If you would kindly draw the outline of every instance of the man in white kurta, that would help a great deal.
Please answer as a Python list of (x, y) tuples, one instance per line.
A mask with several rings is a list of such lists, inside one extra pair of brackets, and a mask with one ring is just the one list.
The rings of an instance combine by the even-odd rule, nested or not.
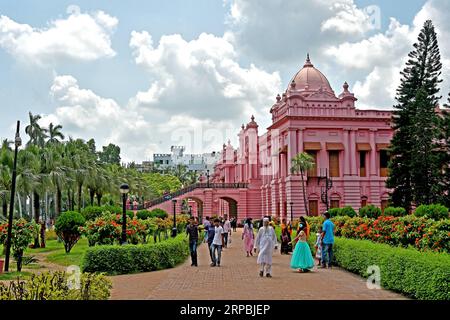
[(275, 231), (269, 224), (269, 219), (264, 217), (263, 222), (263, 226), (259, 230), (255, 241), (254, 248), (255, 253), (257, 248), (259, 251), (257, 262), (260, 266), (260, 276), (263, 277), (265, 272), (267, 277), (272, 277), (271, 273), (272, 261), (272, 257), (274, 249), (277, 249), (277, 240), (276, 236)]

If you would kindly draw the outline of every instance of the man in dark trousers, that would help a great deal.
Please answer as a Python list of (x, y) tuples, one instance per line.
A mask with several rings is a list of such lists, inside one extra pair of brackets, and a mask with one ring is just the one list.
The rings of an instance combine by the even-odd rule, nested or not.
[(196, 267), (198, 266), (197, 259), (197, 246), (199, 235), (198, 224), (196, 224), (194, 219), (192, 216), (189, 220), (189, 223), (186, 229), (186, 232), (189, 236), (189, 249), (190, 251), (192, 264), (190, 265)]

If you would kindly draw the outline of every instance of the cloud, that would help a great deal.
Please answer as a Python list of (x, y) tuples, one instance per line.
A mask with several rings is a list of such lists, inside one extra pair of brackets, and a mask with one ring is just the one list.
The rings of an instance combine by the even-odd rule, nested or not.
[(137, 65), (143, 69), (153, 79), (148, 90), (140, 92), (132, 99), (131, 104), (142, 110), (152, 110), (157, 113), (177, 114), (181, 113), (197, 119), (241, 121), (248, 118), (253, 112), (257, 116), (267, 116), (269, 107), (280, 89), (281, 83), (278, 72), (269, 73), (252, 64), (248, 67), (244, 67), (239, 64), (237, 54), (233, 45), (226, 37), (219, 37), (209, 34), (203, 33), (196, 39), (187, 42), (179, 34), (162, 36), (156, 46), (150, 34), (146, 31), (140, 32), (133, 31), (131, 35), (130, 44)]
[(0, 47), (4, 49), (10, 54), (20, 61), (29, 64), (36, 64), (42, 66), (49, 65), (53, 65), (63, 61), (93, 61), (102, 58), (107, 58), (115, 56), (115, 52), (111, 46), (111, 36), (118, 24), (118, 19), (109, 15), (102, 11), (99, 11), (91, 14), (74, 12), (65, 19), (59, 19), (49, 22), (48, 28), (35, 28), (27, 24), (22, 24), (15, 21), (4, 15), (0, 16)]
[(401, 78), (400, 71), (404, 68), (410, 52), (425, 21), (429, 19), (433, 20), (437, 33), (444, 67), (443, 74), (444, 82), (442, 86), (445, 96), (450, 84), (450, 44), (444, 40), (450, 38), (450, 5), (448, 1), (442, 0), (429, 0), (417, 14), (411, 26), (399, 23), (396, 19), (392, 18), (389, 28), (383, 33), (378, 33), (366, 39), (360, 41), (344, 42), (338, 45), (329, 47), (325, 52), (331, 60), (335, 61), (348, 72), (361, 75), (360, 79), (356, 81), (353, 90), (359, 99), (358, 106), (362, 108), (379, 108), (390, 109), (395, 103), (395, 94)]

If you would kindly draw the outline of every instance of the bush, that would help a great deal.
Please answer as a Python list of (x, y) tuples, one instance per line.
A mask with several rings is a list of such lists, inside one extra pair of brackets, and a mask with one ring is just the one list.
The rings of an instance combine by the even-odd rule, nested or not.
[(356, 217), (355, 216), (357, 215), (355, 210), (350, 206), (346, 206), (342, 208), (341, 207), (340, 216)]
[(146, 210), (139, 210), (138, 212), (137, 210), (136, 217), (139, 219), (145, 220), (151, 217), (151, 215), (150, 211)]
[(188, 242), (186, 236), (182, 234), (173, 239), (158, 243), (141, 245), (107, 246), (90, 247), (86, 252), (83, 259), (82, 266), (83, 272), (105, 272), (112, 275), (117, 274), (124, 274), (159, 270), (173, 267), (184, 261), (189, 254)]
[(381, 209), (375, 206), (370, 204), (371, 205), (368, 205), (359, 209), (359, 216), (363, 217), (374, 218), (378, 218), (381, 214)]
[(339, 208), (332, 208), (328, 210), (328, 212), (330, 215), (330, 217), (335, 217), (340, 215), (340, 213), (341, 209)]
[(449, 217), (449, 209), (446, 207), (440, 204), (434, 204), (430, 205), (421, 205), (414, 210), (414, 215), (420, 217), (427, 217), (435, 220), (448, 219)]
[(61, 214), (57, 219), (55, 226), (55, 231), (59, 238), (63, 241), (66, 253), (69, 253), (72, 248), (77, 242), (81, 236), (80, 227), (83, 227), (85, 223), (85, 219), (80, 213), (73, 211), (68, 211)]
[(164, 219), (168, 217), (168, 213), (161, 209), (157, 208), (150, 211), (150, 217), (155, 218), (159, 218)]
[(350, 271), (358, 274), (364, 277), (368, 277), (367, 270), (369, 266), (375, 265), (379, 267), (381, 272), (381, 287), (399, 292), (416, 299), (437, 300), (450, 300), (450, 255), (443, 253), (419, 252), (413, 249), (396, 248), (363, 240), (354, 240), (350, 239), (336, 238), (335, 241), (334, 253), (335, 261), (338, 265)]
[(383, 213), (382, 214), (382, 215), (387, 216), (401, 217), (406, 215), (407, 213), (405, 209), (401, 207), (388, 207), (386, 208), (385, 208)]
[(82, 273), (80, 279), (79, 288), (75, 288), (71, 284), (71, 279), (70, 275), (59, 271), (53, 273), (49, 272), (38, 274), (39, 275), (32, 274), (30, 279), (26, 281), (20, 280), (10, 282), (8, 285), (0, 283), (0, 300), (107, 300), (110, 296), (110, 291), (112, 287), (110, 280), (101, 274), (96, 274)]
[(82, 209), (81, 213), (85, 219), (85, 220), (89, 221), (94, 220), (99, 217), (101, 216), (104, 211), (104, 209), (103, 207), (95, 206), (88, 206), (83, 209)]

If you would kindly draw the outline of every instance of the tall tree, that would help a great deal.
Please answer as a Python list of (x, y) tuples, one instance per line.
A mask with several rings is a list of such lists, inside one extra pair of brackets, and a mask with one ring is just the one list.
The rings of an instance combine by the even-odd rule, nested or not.
[[(422, 130), (427, 133), (420, 136), (421, 143), (433, 144), (437, 138), (435, 135), (436, 131), (431, 128), (436, 125), (437, 115), (434, 110), (440, 97), (438, 96), (441, 71), (442, 67), (436, 33), (432, 23), (429, 19), (424, 24), (413, 50), (409, 54), (409, 59), (404, 69), (401, 73), (402, 77), (396, 98), (398, 104), (394, 106), (393, 121), (394, 136), (391, 142), (391, 149), (390, 174), (387, 181), (387, 186), (394, 189), (391, 195), (394, 205), (403, 207), (410, 211), (413, 200), (416, 204), (432, 201), (428, 197), (424, 198), (419, 194), (423, 188), (423, 179), (416, 175), (420, 168), (415, 167), (421, 159), (431, 165), (435, 160), (435, 156), (428, 156), (418, 146), (418, 133)], [(427, 172), (427, 183), (432, 183), (436, 174), (433, 170)], [(418, 121), (423, 112), (430, 122)], [(420, 97), (421, 103), (417, 102)], [(420, 89), (422, 93), (418, 94)]]
[(27, 144), (27, 145), (34, 144), (41, 146), (45, 145), (45, 140), (47, 137), (46, 133), (48, 129), (40, 128), (42, 127), (38, 123), (42, 116), (38, 115), (33, 115), (30, 111), (29, 113), (29, 120), (30, 124), (25, 127), (25, 132), (29, 135), (30, 139)]
[(120, 147), (111, 143), (107, 146), (103, 146), (103, 151), (99, 153), (99, 159), (101, 163), (106, 164), (115, 164), (120, 165), (121, 158), (120, 155)]
[(292, 159), (291, 160), (291, 173), (296, 174), (300, 173), (302, 183), (303, 197), (304, 206), (306, 214), (307, 215), (309, 215), (308, 205), (307, 203), (306, 188), (304, 178), (305, 173), (310, 169), (314, 167), (315, 163), (314, 158), (310, 155), (307, 153), (303, 152), (298, 154)]
[(65, 138), (64, 134), (62, 134), (61, 129), (62, 131), (62, 126), (60, 125), (56, 125), (56, 126), (52, 123), (49, 124), (48, 133), (48, 139), (49, 137), (48, 143), (58, 143)]
[(450, 208), (450, 94), (449, 92), (448, 103), (444, 105), (447, 109), (444, 110), (441, 120), (442, 126), (442, 131), (443, 151), (442, 156), (443, 170), (443, 179), (442, 183), (444, 191), (443, 193), (441, 202)]

